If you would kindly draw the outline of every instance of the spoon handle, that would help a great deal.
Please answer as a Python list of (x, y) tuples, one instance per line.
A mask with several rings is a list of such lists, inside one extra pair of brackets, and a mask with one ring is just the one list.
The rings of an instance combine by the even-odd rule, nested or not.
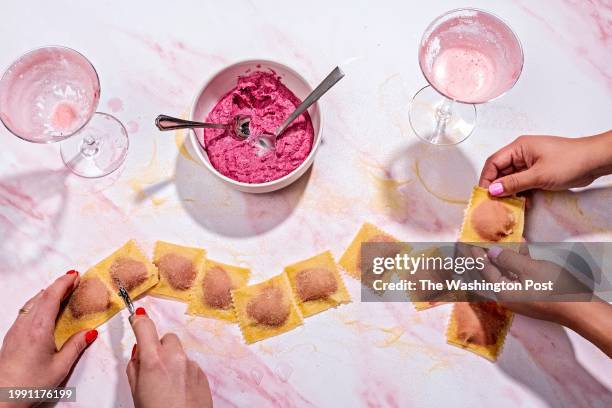
[(211, 128), (224, 129), (229, 127), (229, 125), (223, 124), (206, 123), (202, 122), (191, 121), (165, 115), (160, 115), (156, 118), (155, 123), (159, 130), (164, 131), (189, 128)]
[(341, 79), (345, 76), (344, 72), (337, 66), (303, 101), (296, 109), (276, 130), (275, 134), (278, 136), (300, 115), (305, 111)]

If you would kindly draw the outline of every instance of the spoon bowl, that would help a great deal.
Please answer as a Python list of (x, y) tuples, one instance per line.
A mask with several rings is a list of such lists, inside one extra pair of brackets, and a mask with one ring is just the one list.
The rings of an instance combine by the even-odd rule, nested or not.
[(231, 130), (230, 135), (238, 140), (247, 140), (250, 136), (250, 116), (241, 114), (234, 116), (231, 122), (227, 124), (222, 124), (202, 122), (187, 120), (162, 114), (157, 117), (155, 121), (156, 127), (161, 131), (165, 131), (183, 129), (208, 128), (221, 129), (227, 129)]

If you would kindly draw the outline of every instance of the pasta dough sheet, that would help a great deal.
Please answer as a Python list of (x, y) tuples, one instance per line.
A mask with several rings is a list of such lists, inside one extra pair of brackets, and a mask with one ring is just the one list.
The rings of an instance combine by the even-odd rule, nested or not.
[(492, 361), (496, 361), (502, 349), (508, 331), (512, 321), (513, 315), (511, 311), (494, 302), (487, 301), (485, 302), (467, 302), (455, 303), (447, 331), (447, 342), (451, 344), (471, 351)]
[(190, 293), (198, 275), (204, 266), (206, 259), (205, 257), (206, 253), (205, 249), (178, 245), (158, 240), (155, 246), (153, 261), (159, 270), (159, 283), (150, 290), (149, 294), (156, 296), (178, 300), (186, 303), (189, 302)]
[(130, 240), (120, 248), (109, 256), (94, 266), (93, 269), (98, 270), (103, 280), (111, 285), (113, 293), (118, 292), (118, 287), (117, 282), (121, 282), (128, 291), (130, 298), (135, 299), (143, 294), (158, 283), (159, 279), (158, 269), (142, 252), (134, 240)]
[[(459, 238), (461, 242), (475, 243), (480, 242), (485, 246), (490, 246), (492, 242), (503, 243), (518, 243), (523, 241), (525, 203), (525, 199), (521, 197), (510, 197), (498, 198), (490, 196), (487, 190), (476, 185), (473, 189), (471, 196), (465, 215)], [(511, 232), (507, 235), (500, 235), (499, 239), (493, 240), (482, 236), (484, 227), (479, 228), (479, 226), (474, 224), (475, 209), (487, 201), (502, 204), (504, 208), (512, 218)], [(490, 224), (492, 219), (486, 219)], [(485, 226), (491, 228), (491, 225)]]
[[(423, 310), (452, 301), (456, 301), (461, 300), (457, 298), (446, 289), (445, 281), (452, 278), (453, 272), (441, 268), (444, 256), (438, 247), (432, 247), (409, 254), (415, 259), (420, 257), (432, 261), (429, 266), (420, 265), (422, 266), (411, 274), (412, 271), (401, 271), (399, 274), (400, 278), (415, 283), (417, 289), (406, 291), (410, 300), (417, 311)], [(439, 290), (422, 290), (418, 281), (422, 279), (427, 279), (435, 283), (443, 283), (445, 289)], [(437, 259), (441, 261), (438, 263), (433, 261)]]
[[(339, 261), (340, 266), (351, 276), (356, 279), (362, 279), (361, 260), (361, 251), (362, 243), (376, 242), (383, 243), (399, 243), (399, 240), (370, 223), (364, 223), (342, 256)], [(387, 271), (379, 276), (374, 276), (373, 274), (367, 273), (368, 280), (377, 279), (387, 282), (391, 279), (394, 271)], [(408, 252), (411, 250), (411, 246), (406, 243), (400, 243), (399, 247), (392, 250), (396, 253), (405, 251)], [(371, 282), (366, 282), (364, 278), (364, 284), (369, 287)]]
[(240, 328), (247, 345), (258, 341), (287, 332), (303, 324), (302, 317), (293, 297), (292, 291), (286, 274), (282, 273), (261, 283), (232, 290), (232, 297)]
[(318, 255), (294, 264), (287, 266), (284, 270), (288, 277), (298, 306), (303, 316), (308, 317), (344, 303), (349, 303), (351, 299), (339, 273), (336, 264), (330, 251), (326, 251)]
[(250, 269), (225, 264), (207, 259), (201, 271), (198, 275), (190, 293), (187, 314), (207, 317), (232, 322), (237, 322), (233, 301), (231, 297), (231, 290), (241, 288), (247, 285), (250, 275)]
[(128, 241), (125, 245), (86, 272), (81, 278), (80, 283), (66, 303), (57, 320), (54, 334), (56, 346), (58, 350), (73, 334), (83, 330), (96, 328), (108, 320), (125, 307), (123, 301), (117, 294), (117, 279), (130, 283), (134, 286), (129, 290), (131, 298), (136, 298), (158, 282), (157, 270), (140, 250), (134, 241)]
[(417, 301), (415, 302), (411, 302), (415, 309), (415, 310), (420, 311), (426, 310), (431, 308), (445, 304), (450, 302), (421, 302)]

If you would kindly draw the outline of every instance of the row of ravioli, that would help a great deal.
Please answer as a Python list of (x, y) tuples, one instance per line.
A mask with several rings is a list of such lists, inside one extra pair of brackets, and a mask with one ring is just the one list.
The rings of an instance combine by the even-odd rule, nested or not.
[[(134, 241), (129, 242), (86, 272), (61, 313), (56, 325), (55, 336), (58, 348), (74, 333), (100, 325), (124, 308), (123, 302), (117, 293), (119, 281), (134, 299), (145, 294), (173, 299), (187, 303), (187, 314), (212, 318), (238, 323), (244, 338), (248, 344), (289, 331), (303, 324), (303, 318), (352, 301), (339, 272), (338, 264), (350, 277), (361, 280), (361, 244), (367, 242), (400, 242), (399, 240), (370, 223), (364, 223), (337, 264), (329, 251), (285, 267), (282, 273), (260, 283), (249, 285), (250, 269), (229, 265), (209, 259), (204, 249), (183, 246), (160, 241), (156, 243), (152, 263), (142, 252)], [(455, 303), (446, 334), (448, 343), (467, 349), (491, 360), (495, 360), (499, 354), (512, 319), (512, 312), (493, 302)], [(472, 209), (483, 201), (493, 199), (476, 186), (467, 209), (459, 240), (466, 242), (478, 241), (469, 227)], [(520, 227), (514, 230), (508, 241), (519, 241), (523, 231), (524, 203), (516, 198), (496, 199), (512, 210), (520, 220)], [(417, 312), (448, 302), (423, 302), (412, 299)]]
[(124, 308), (124, 304), (118, 293), (119, 284), (125, 288), (133, 300), (147, 294), (187, 303), (187, 314), (218, 319), (239, 324), (243, 337), (248, 344), (286, 332), (303, 324), (303, 319), (351, 300), (332, 254), (328, 251), (285, 267), (283, 272), (262, 282), (249, 285), (251, 271), (247, 268), (225, 264), (208, 258), (204, 249), (184, 246), (161, 241), (156, 242), (152, 262), (146, 257), (135, 241), (131, 240), (90, 269), (82, 276), (79, 284), (67, 301), (56, 323), (55, 340), (58, 348), (72, 335), (82, 330), (99, 326)]

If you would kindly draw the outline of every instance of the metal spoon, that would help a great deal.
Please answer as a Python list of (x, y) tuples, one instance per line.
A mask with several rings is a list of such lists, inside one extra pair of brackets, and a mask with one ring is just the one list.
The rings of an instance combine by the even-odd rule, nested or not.
[(338, 67), (335, 67), (329, 75), (321, 82), (287, 118), (281, 125), (277, 127), (274, 133), (264, 133), (255, 136), (254, 142), (265, 150), (270, 150), (275, 148), (277, 139), (286, 129), (290, 124), (313, 104), (319, 99), (341, 79), (345, 76), (344, 72)]
[(162, 131), (191, 128), (205, 128), (226, 129), (230, 129), (233, 137), (239, 140), (246, 140), (250, 135), (250, 117), (247, 115), (235, 115), (231, 123), (227, 124), (222, 124), (201, 122), (186, 120), (166, 115), (159, 115), (155, 121), (157, 128)]
[[(254, 136), (254, 143), (264, 151), (264, 152), (275, 148), (276, 141), (280, 134), (298, 117), (319, 99), (341, 79), (345, 76), (344, 72), (337, 66), (304, 100), (273, 133), (264, 133)], [(244, 140), (250, 137), (251, 133), (250, 128), (251, 117), (248, 115), (237, 115), (233, 118), (232, 123), (226, 124), (219, 124), (191, 121), (173, 117), (166, 115), (159, 115), (156, 119), (155, 123), (159, 130), (163, 131), (190, 128), (207, 128), (230, 129), (233, 137), (239, 140)]]

